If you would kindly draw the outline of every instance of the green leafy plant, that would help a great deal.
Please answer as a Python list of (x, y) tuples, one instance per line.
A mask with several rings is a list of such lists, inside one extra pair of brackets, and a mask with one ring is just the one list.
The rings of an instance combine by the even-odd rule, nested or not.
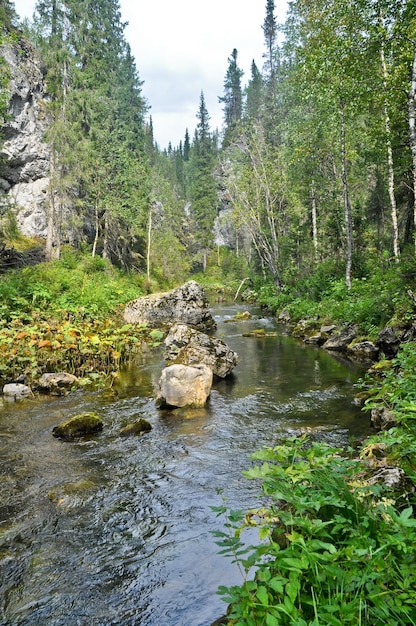
[[(260, 462), (244, 473), (247, 478), (260, 481), (263, 503), (258, 509), (247, 511), (228, 511), (226, 505), (214, 508), (218, 515), (225, 515), (226, 530), (215, 533), (223, 552), (238, 563), (243, 575), (242, 586), (221, 587), (218, 592), (229, 605), (228, 621), (234, 626), (322, 625), (369, 624), (416, 624), (416, 522), (411, 505), (400, 509), (387, 487), (369, 479), (369, 464), (345, 455), (341, 450), (300, 438), (290, 440), (274, 448), (268, 448), (254, 454), (253, 460)], [(243, 531), (258, 527), (260, 543), (256, 546), (246, 546), (243, 540)]]

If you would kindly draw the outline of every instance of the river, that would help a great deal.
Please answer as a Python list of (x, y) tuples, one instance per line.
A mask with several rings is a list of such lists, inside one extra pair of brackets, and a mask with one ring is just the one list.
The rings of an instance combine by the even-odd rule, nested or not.
[[(211, 507), (221, 505), (223, 496), (232, 508), (256, 507), (258, 488), (240, 474), (250, 465), (250, 453), (304, 428), (330, 443), (342, 445), (370, 433), (369, 418), (353, 405), (354, 386), (363, 371), (360, 367), (289, 337), (273, 320), (257, 314), (249, 321), (225, 323), (243, 308), (239, 305), (214, 307), (213, 313), (218, 325), (217, 333), (240, 357), (232, 377), (215, 383), (207, 408), (178, 415), (156, 409), (152, 392), (163, 367), (163, 349), (146, 352), (137, 366), (124, 372), (118, 385), (110, 392), (75, 392), (66, 397), (32, 400), (0, 406), (0, 625), (105, 626), (208, 626), (227, 609), (216, 593), (218, 586), (242, 583), (237, 567), (220, 554), (211, 531), (224, 529)], [(93, 410), (104, 419), (104, 432), (92, 438), (70, 442), (58, 440), (50, 434), (55, 425), (77, 413)], [(120, 438), (120, 428), (142, 416), (152, 423), (152, 431), (140, 437)], [(262, 338), (242, 337), (244, 331), (259, 328), (279, 332), (277, 336)]]

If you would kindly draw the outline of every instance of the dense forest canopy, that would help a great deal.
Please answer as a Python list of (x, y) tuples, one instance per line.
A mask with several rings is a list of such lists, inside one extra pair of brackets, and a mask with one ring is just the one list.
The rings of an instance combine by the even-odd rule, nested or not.
[[(118, 0), (38, 0), (32, 25), (19, 25), (12, 1), (2, 0), (0, 16), (2, 41), (13, 40), (21, 31), (34, 42), (44, 63), (51, 121), (47, 137), (52, 147), (50, 201), (46, 247), (49, 258), (57, 257), (70, 229), (72, 243), (90, 246), (92, 255), (102, 255), (125, 269), (135, 268), (170, 284), (210, 264), (221, 263), (221, 253), (244, 271), (270, 279), (281, 289), (324, 264), (337, 276), (343, 274), (348, 288), (354, 277), (364, 277), (373, 263), (400, 262), (404, 251), (415, 248), (416, 133), (415, 124), (416, 62), (416, 5), (402, 0), (295, 0), (290, 3), (285, 24), (276, 24), (274, 0), (267, 0), (265, 7), (263, 68), (252, 62), (250, 79), (243, 85), (237, 49), (231, 47), (229, 59), (224, 59), (224, 92), (217, 96), (223, 105), (224, 123), (220, 136), (211, 130), (203, 89), (195, 108), (198, 124), (193, 138), (185, 128), (183, 143), (161, 151), (153, 137), (153, 126), (136, 64), (126, 40)], [(7, 100), (2, 89), (0, 117), (7, 115)], [(7, 86), (7, 68), (2, 64), (2, 88)]]

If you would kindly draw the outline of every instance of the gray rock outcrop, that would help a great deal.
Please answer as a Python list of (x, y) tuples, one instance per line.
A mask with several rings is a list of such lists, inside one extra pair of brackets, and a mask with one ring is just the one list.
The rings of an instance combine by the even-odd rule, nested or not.
[(175, 324), (170, 330), (165, 340), (166, 351), (165, 354), (166, 363), (169, 365), (176, 363), (187, 365), (196, 365), (202, 363), (208, 366), (216, 376), (223, 378), (227, 376), (237, 364), (238, 360), (238, 355), (225, 343), (221, 340), (193, 329), (183, 324)]
[(206, 403), (211, 391), (213, 376), (211, 369), (207, 366), (203, 364), (192, 366), (176, 364), (165, 368), (162, 372), (159, 382), (156, 395), (156, 406), (162, 408), (203, 407)]
[(43, 138), (49, 123), (47, 112), (47, 97), (41, 63), (32, 44), (22, 38), (17, 42), (0, 47), (0, 53), (5, 59), (10, 71), (10, 78), (8, 89), (10, 96), (9, 112), (11, 117), (2, 128), (2, 133), (5, 140), (2, 147), (0, 156), (4, 162), (0, 179), (0, 205), (12, 208), (16, 215), (17, 226), (24, 235), (46, 237), (47, 210), (50, 163), (50, 148)]
[(171, 291), (142, 297), (128, 303), (125, 308), (124, 315), (124, 320), (128, 323), (134, 324), (145, 323), (154, 328), (168, 326), (178, 322), (202, 330), (210, 330), (215, 328), (216, 324), (210, 312), (207, 297), (202, 287), (196, 281), (192, 280)]

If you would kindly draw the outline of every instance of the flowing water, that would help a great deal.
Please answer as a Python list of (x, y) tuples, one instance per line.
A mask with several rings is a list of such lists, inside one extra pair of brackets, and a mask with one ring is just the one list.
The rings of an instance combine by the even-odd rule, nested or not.
[[(0, 406), (0, 625), (107, 626), (208, 626), (227, 609), (216, 593), (218, 586), (242, 583), (237, 567), (220, 554), (211, 531), (223, 529), (223, 522), (210, 508), (222, 504), (222, 492), (231, 508), (256, 507), (258, 487), (243, 478), (241, 472), (250, 465), (250, 452), (275, 443), (282, 437), (305, 429), (338, 446), (370, 433), (369, 418), (353, 406), (354, 385), (362, 372), (357, 366), (279, 332), (278, 336), (262, 338), (242, 337), (242, 332), (261, 327), (269, 331), (277, 330), (274, 320), (254, 316), (251, 321), (224, 323), (242, 309), (238, 305), (213, 309), (218, 326), (217, 335), (239, 354), (239, 364), (230, 378), (215, 382), (207, 408), (178, 414), (156, 410), (152, 393), (163, 366), (163, 351), (145, 353), (137, 367), (125, 371), (114, 393), (75, 392), (64, 398), (38, 399)], [(105, 429), (97, 436), (68, 443), (52, 437), (53, 426), (77, 413), (93, 410), (104, 419)], [(152, 423), (152, 431), (140, 437), (120, 438), (120, 428), (142, 416)]]

